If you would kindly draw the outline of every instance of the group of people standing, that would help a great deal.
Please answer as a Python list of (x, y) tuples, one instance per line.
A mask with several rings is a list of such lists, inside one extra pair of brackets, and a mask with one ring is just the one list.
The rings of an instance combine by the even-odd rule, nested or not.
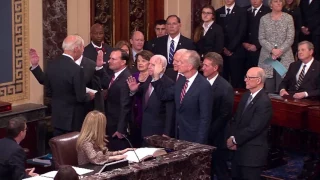
[[(52, 121), (55, 136), (74, 131), (81, 131), (77, 147), (82, 154), (79, 158), (82, 163), (92, 162), (101, 163), (124, 158), (123, 153), (129, 150), (126, 135), (131, 139), (136, 147), (146, 145), (142, 138), (155, 134), (193, 142), (212, 145), (217, 147), (212, 159), (213, 173), (220, 179), (228, 179), (227, 160), (229, 151), (234, 152), (232, 164), (232, 176), (241, 179), (254, 179), (259, 176), (266, 161), (268, 149), (267, 140), (267, 130), (272, 114), (271, 102), (265, 92), (277, 92), (282, 78), (269, 66), (262, 62), (268, 57), (281, 62), (287, 69), (294, 58), (292, 51), (293, 43), (296, 37), (295, 24), (290, 14), (282, 12), (284, 5), (290, 3), (279, 0), (270, 0), (270, 8), (263, 5), (261, 0), (252, 0), (252, 5), (247, 9), (238, 7), (233, 0), (225, 0), (225, 5), (216, 11), (210, 4), (201, 9), (202, 25), (196, 30), (194, 41), (180, 34), (181, 20), (177, 15), (169, 15), (166, 20), (157, 21), (155, 25), (156, 38), (145, 42), (143, 33), (137, 30), (132, 33), (129, 41), (119, 41), (113, 48), (103, 42), (104, 36), (103, 26), (95, 23), (90, 30), (91, 41), (86, 47), (81, 36), (71, 35), (65, 38), (62, 46), (64, 53), (55, 59), (48, 61), (48, 68), (44, 74), (39, 65), (39, 57), (34, 49), (30, 49), (31, 71), (40, 83), (46, 86), (52, 98)], [(297, 45), (299, 59), (304, 59), (303, 63), (311, 62), (309, 68), (313, 74), (308, 76), (313, 80), (304, 83), (300, 76), (301, 72), (307, 77), (307, 69), (296, 71), (304, 64), (298, 64), (281, 85), (281, 95), (287, 95), (292, 91), (299, 94), (293, 97), (300, 99), (311, 96), (320, 96), (315, 90), (320, 89), (316, 80), (319, 75), (319, 62), (312, 57), (318, 45), (305, 41)], [(232, 114), (234, 97), (233, 88), (245, 88), (249, 90), (242, 98), (233, 119)], [(303, 21), (304, 25), (301, 31), (309, 35), (318, 32), (309, 21)], [(319, 1), (313, 0), (307, 8), (317, 6), (320, 12)], [(305, 10), (301, 17), (306, 19), (309, 10)], [(93, 157), (98, 151), (99, 158), (92, 161)], [(106, 139), (100, 137), (101, 133), (106, 135)], [(302, 2), (300, 8), (305, 6)]]

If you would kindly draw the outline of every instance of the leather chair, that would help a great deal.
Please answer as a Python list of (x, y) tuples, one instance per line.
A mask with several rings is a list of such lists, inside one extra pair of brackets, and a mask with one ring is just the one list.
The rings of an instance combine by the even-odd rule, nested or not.
[(55, 137), (50, 139), (49, 144), (52, 152), (53, 160), (55, 164), (55, 168), (59, 170), (59, 166), (64, 165), (68, 165), (77, 166), (78, 164), (76, 147), (76, 143), (79, 135), (79, 132), (72, 132), (70, 133), (58, 136)]

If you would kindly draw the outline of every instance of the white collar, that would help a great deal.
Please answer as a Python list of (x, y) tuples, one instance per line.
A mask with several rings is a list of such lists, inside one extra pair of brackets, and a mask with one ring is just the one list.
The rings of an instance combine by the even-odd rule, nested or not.
[(63, 53), (62, 55), (66, 56), (70, 58), (74, 61), (74, 59), (71, 55)]
[(249, 94), (252, 96), (251, 102), (257, 94), (262, 90), (262, 88), (260, 89), (254, 93), (252, 94), (253, 93)]
[(256, 13), (255, 11), (256, 14), (260, 9), (262, 7), (263, 3), (257, 8), (253, 8), (255, 7), (251, 6), (251, 11), (254, 9), (256, 9)]
[(307, 65), (305, 66), (310, 67), (314, 60), (314, 58), (312, 58), (309, 62), (305, 64), (305, 63), (302, 62), (301, 66), (302, 65)]
[(124, 68), (121, 70), (115, 73), (114, 74), (114, 79), (116, 79), (126, 68), (127, 67)]
[(192, 84), (198, 74), (198, 71), (196, 71), (196, 72), (193, 76), (188, 79), (186, 80), (188, 80), (190, 84)]
[(207, 25), (209, 26), (205, 27), (205, 23), (202, 24), (204, 25), (202, 25), (204, 29), (210, 29), (208, 28), (212, 26), (211, 25), (215, 22), (213, 21), (212, 21)]
[(94, 48), (102, 48), (102, 42), (100, 46), (95, 45), (91, 40), (91, 44), (92, 44)]
[(169, 35), (168, 34), (169, 39), (168, 39), (170, 43), (172, 41), (170, 40), (174, 40), (175, 43), (178, 43), (180, 38), (180, 34), (181, 36), (180, 32), (176, 37), (172, 39), (171, 36)]
[(230, 11), (230, 15), (235, 5), (235, 3), (232, 4), (234, 5), (229, 6), (231, 7), (227, 7), (225, 4), (225, 9), (226, 13), (228, 8), (231, 10)]
[(208, 82), (211, 84), (211, 87), (217, 78), (219, 74), (217, 73), (214, 77), (209, 80), (207, 77)]
[(83, 55), (81, 55), (80, 58), (75, 61), (75, 63), (79, 65), (80, 66), (82, 61)]

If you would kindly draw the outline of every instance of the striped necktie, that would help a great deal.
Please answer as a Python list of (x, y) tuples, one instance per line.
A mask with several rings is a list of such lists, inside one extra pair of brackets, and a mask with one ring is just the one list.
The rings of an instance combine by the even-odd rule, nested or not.
[(296, 90), (298, 90), (300, 86), (301, 85), (305, 75), (305, 71), (306, 65), (304, 65), (302, 70), (300, 74), (299, 73), (299, 78), (295, 87), (296, 87)]
[(188, 84), (189, 80), (186, 80), (185, 84), (181, 92), (180, 97), (180, 104), (182, 104), (182, 102), (186, 93), (187, 87), (188, 89)]
[(168, 63), (171, 64), (172, 64), (173, 60), (174, 50), (174, 40), (171, 40), (170, 49), (169, 55), (169, 59)]

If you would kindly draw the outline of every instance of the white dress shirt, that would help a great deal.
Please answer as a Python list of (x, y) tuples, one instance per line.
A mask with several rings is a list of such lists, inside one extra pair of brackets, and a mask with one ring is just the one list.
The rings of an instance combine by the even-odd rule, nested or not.
[(102, 48), (102, 44), (99, 46), (95, 45), (91, 40), (91, 44), (92, 44), (94, 48)]
[(254, 15), (255, 17), (258, 11), (259, 11), (263, 4), (263, 3), (257, 8), (255, 8), (252, 6), (251, 8), (251, 12), (255, 9), (257, 10), (253, 13), (256, 13)]
[(217, 75), (210, 79), (210, 81), (207, 77), (208, 82), (211, 84), (211, 87), (217, 78), (219, 74), (217, 74)]
[(314, 60), (314, 58), (312, 58), (309, 62), (305, 64), (303, 63), (302, 62), (299, 70), (297, 74), (296, 75), (296, 81), (300, 80), (299, 79), (299, 76), (302, 70), (304, 65), (306, 65), (304, 73), (304, 75), (307, 73), (310, 67)]
[(80, 58), (75, 61), (76, 64), (80, 66), (82, 61), (83, 55), (81, 55)]
[(211, 21), (206, 27), (204, 22), (203, 25), (204, 31), (203, 36), (205, 36), (205, 35), (211, 26), (214, 22), (215, 21)]
[(228, 7), (230, 9), (230, 13), (229, 11), (230, 15), (235, 5), (235, 3), (229, 7), (225, 6), (225, 14), (228, 14), (228, 9), (227, 11)]
[(169, 60), (170, 50), (171, 40), (174, 40), (174, 53), (175, 51), (177, 46), (180, 38), (180, 32), (177, 36), (172, 39), (170, 35), (168, 36), (167, 47), (167, 57)]
[(198, 74), (198, 70), (193, 76), (186, 80), (190, 81), (188, 82), (188, 86), (185, 93), (187, 93), (187, 92), (190, 88), (195, 79)]

